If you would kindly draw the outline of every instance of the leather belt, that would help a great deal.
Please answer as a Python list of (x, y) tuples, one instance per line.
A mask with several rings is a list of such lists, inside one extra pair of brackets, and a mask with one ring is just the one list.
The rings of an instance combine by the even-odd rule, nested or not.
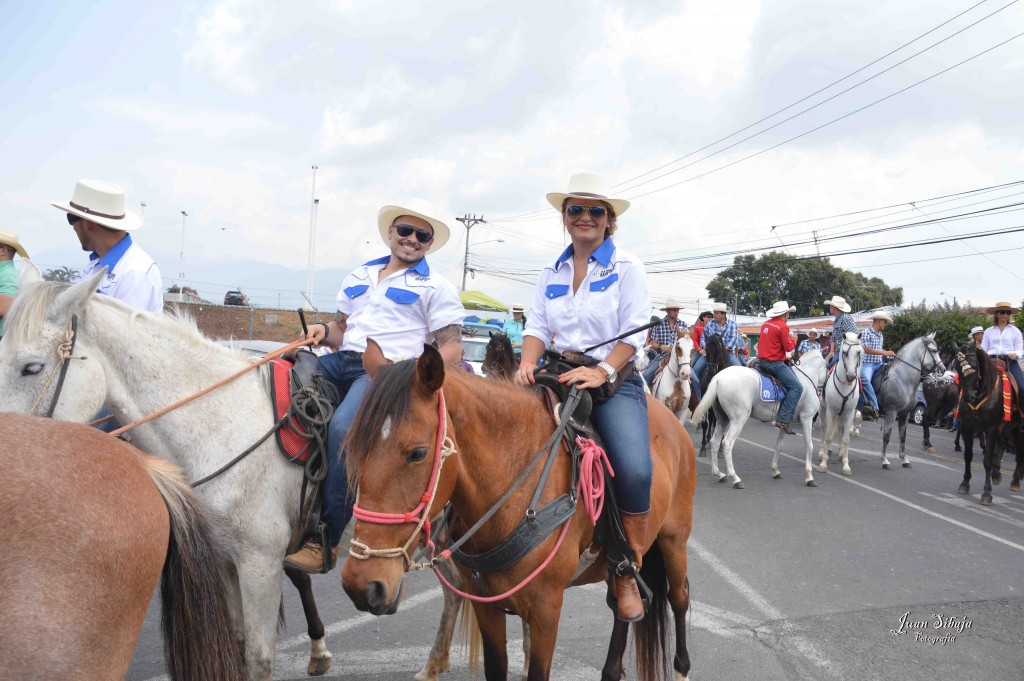
[(352, 351), (350, 350), (346, 350), (341, 353), (350, 357), (359, 359), (363, 357), (363, 352)]
[(589, 356), (577, 351), (568, 351), (568, 350), (561, 353), (563, 357), (572, 362), (582, 363), (591, 360)]

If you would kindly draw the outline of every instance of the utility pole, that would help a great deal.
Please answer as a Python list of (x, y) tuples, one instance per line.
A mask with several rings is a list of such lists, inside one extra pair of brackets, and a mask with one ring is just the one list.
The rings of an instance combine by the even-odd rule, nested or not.
[(182, 235), (181, 248), (179, 258), (179, 281), (178, 285), (179, 289), (179, 300), (183, 299), (181, 295), (183, 287), (183, 283), (185, 278), (184, 265), (184, 257), (185, 235), (186, 219), (188, 215), (186, 211), (182, 210)]
[(817, 255), (820, 259), (820, 248), (818, 231), (813, 229), (812, 233)]
[(481, 223), (487, 223), (483, 215), (478, 217), (467, 214), (462, 217), (457, 217), (456, 220), (463, 223), (467, 229), (462, 274), (461, 291), (466, 291), (466, 276), (468, 265), (468, 258), (470, 234), (471, 227)]
[(308, 260), (306, 290), (307, 299), (312, 297), (313, 273), (315, 246), (315, 239), (316, 221), (318, 206), (318, 200), (316, 197), (316, 176), (319, 165), (312, 165), (313, 174), (312, 181), (311, 205), (310, 229), (308, 251)]

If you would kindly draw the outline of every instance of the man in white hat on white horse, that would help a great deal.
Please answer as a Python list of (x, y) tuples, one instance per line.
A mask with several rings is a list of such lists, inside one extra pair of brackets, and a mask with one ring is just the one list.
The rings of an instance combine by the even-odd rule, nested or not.
[(124, 189), (113, 183), (97, 180), (79, 180), (70, 201), (51, 204), (67, 214), (67, 219), (77, 235), (83, 249), (90, 252), (90, 262), (83, 272), (83, 279), (106, 267), (107, 274), (97, 291), (123, 301), (133, 307), (156, 314), (163, 314), (163, 285), (160, 273), (152, 258), (134, 242), (130, 233), (142, 227), (144, 221), (141, 211), (126, 203)]
[(4, 321), (16, 294), (18, 290), (18, 273), (13, 264), (13, 259), (16, 254), (27, 260), (28, 255), (21, 243), (17, 234), (0, 230), (0, 339), (4, 333)]
[(669, 298), (661, 309), (666, 315), (659, 324), (651, 328), (649, 336), (650, 340), (649, 347), (656, 353), (642, 373), (648, 385), (651, 385), (661, 360), (672, 347), (678, 339), (682, 337), (688, 328), (685, 322), (679, 319), (680, 303), (673, 298)]
[(865, 402), (864, 413), (866, 420), (879, 417), (879, 407), (877, 397), (871, 383), (872, 377), (883, 365), (883, 359), (895, 357), (895, 352), (883, 349), (885, 327), (894, 320), (888, 312), (880, 311), (871, 316), (872, 326), (862, 331), (861, 342), (864, 353), (861, 370), (861, 379), (864, 398)]
[(825, 305), (829, 307), (831, 313), (835, 318), (833, 324), (831, 349), (827, 364), (830, 369), (838, 360), (837, 347), (848, 332), (856, 334), (860, 332), (850, 313), (852, 308), (843, 297), (834, 295), (831, 299), (824, 301)]
[[(371, 382), (361, 363), (368, 339), (373, 339), (388, 360), (397, 361), (418, 357), (422, 353), (424, 344), (434, 342), (447, 363), (457, 366), (462, 362), (461, 330), (465, 312), (456, 287), (428, 265), (426, 256), (440, 249), (449, 239), (450, 231), (447, 225), (423, 212), (397, 206), (384, 206), (378, 214), (378, 228), (382, 239), (391, 251), (388, 255), (367, 262), (345, 278), (337, 295), (337, 313), (333, 321), (311, 325), (306, 337), (337, 350), (320, 358), (319, 367), (325, 377), (337, 387), (342, 399), (331, 420), (328, 433), (328, 471), (324, 483), (322, 520), (328, 524), (332, 555), (336, 558), (341, 536), (352, 515), (352, 503), (340, 448)], [(298, 551), (286, 557), (284, 564), (308, 572), (319, 572), (324, 565), (325, 552), (316, 540), (310, 540)]]

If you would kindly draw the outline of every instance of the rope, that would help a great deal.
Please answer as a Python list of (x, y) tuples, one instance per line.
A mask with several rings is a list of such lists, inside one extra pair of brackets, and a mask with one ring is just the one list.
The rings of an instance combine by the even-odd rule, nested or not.
[[(66, 329), (64, 338), (58, 345), (56, 349), (57, 362), (49, 374), (45, 383), (36, 398), (34, 402), (30, 413), (34, 414), (39, 404), (56, 375), (60, 372), (70, 358), (74, 345), (74, 340), (75, 334), (70, 323)], [(54, 397), (56, 402), (57, 396)]]

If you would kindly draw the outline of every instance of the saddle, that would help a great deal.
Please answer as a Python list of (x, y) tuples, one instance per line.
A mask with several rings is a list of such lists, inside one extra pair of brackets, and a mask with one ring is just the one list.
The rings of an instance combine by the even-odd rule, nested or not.
[(781, 402), (785, 397), (788, 391), (785, 386), (779, 383), (774, 376), (765, 372), (759, 360), (754, 360), (750, 367), (757, 372), (761, 382), (759, 393), (760, 399), (765, 402)]
[(876, 395), (879, 396), (880, 406), (881, 408), (881, 387), (890, 369), (894, 365), (891, 363), (883, 363), (882, 368), (878, 370), (873, 374), (871, 382), (872, 387)]
[(999, 372), (1002, 382), (1003, 387), (1002, 392), (1004, 412), (1004, 421), (1010, 421), (1012, 417), (1013, 412), (1016, 411), (1024, 418), (1024, 405), (1021, 404), (1020, 395), (1020, 388), (1017, 384), (1013, 374), (1009, 372), (1006, 360), (999, 358), (991, 358)]

